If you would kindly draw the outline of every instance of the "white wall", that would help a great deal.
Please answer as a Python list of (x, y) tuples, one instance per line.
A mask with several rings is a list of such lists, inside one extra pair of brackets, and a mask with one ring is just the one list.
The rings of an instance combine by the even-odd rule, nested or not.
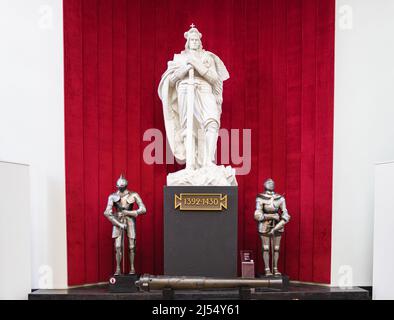
[[(332, 285), (349, 284), (371, 286), (372, 282), (374, 192), (374, 163), (394, 159), (394, 40), (394, 0), (337, 0), (336, 40), (334, 140), (333, 220), (332, 229)], [(352, 10), (353, 18), (349, 20), (349, 10)], [(345, 28), (352, 22), (350, 30)]]
[(394, 199), (393, 195), (394, 189), (394, 161), (392, 162), (383, 163), (375, 165), (375, 199), (374, 222), (373, 260), (373, 299), (386, 299), (394, 300), (394, 242), (392, 238), (394, 227)]
[[(32, 288), (49, 287), (61, 288), (66, 286), (67, 279), (65, 197), (64, 148), (63, 60), (63, 21), (61, 0), (0, 0), (0, 144), (0, 160), (5, 161), (27, 163), (30, 167), (31, 210)], [(15, 238), (23, 231), (14, 226)], [(0, 194), (0, 201), (4, 200), (4, 195)]]
[(0, 201), (0, 255), (1, 259), (0, 268), (0, 299), (26, 299), (31, 289), (31, 269), (30, 224), (31, 219), (30, 214), (30, 198), (29, 167), (25, 165), (0, 162), (0, 195), (8, 201)]

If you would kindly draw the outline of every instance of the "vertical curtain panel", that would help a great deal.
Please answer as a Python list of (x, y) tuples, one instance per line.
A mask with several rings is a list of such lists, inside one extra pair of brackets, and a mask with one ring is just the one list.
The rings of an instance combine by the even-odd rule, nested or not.
[(162, 274), (163, 270), (163, 190), (167, 174), (181, 168), (179, 164), (146, 163), (143, 158), (144, 149), (150, 142), (143, 139), (144, 132), (153, 128), (165, 133), (161, 103), (157, 94), (157, 87), (168, 60), (185, 48), (184, 34), (193, 22), (203, 35), (203, 47), (217, 54), (227, 66), (231, 78), (224, 83), (224, 99), (221, 127), (228, 130), (239, 129), (241, 143), (244, 129), (251, 129), (251, 170), (247, 175), (238, 175), (239, 191), (238, 250), (254, 250), (258, 270), (262, 271), (261, 245), (253, 218), (256, 194), (262, 191), (264, 179), (271, 177), (276, 181), (277, 192), (285, 195), (291, 218), (282, 241), (280, 269), (294, 280), (330, 283), (333, 144), (334, 27), (335, 17), (335, 0), (128, 0), (64, 0), (65, 122), (68, 279), (70, 285), (74, 285), (106, 281), (113, 271), (114, 257), (110, 223), (103, 214), (109, 194), (115, 191), (116, 178), (123, 172), (128, 179), (130, 188), (140, 194), (147, 207), (147, 214), (137, 219), (137, 244), (136, 267), (138, 273)]

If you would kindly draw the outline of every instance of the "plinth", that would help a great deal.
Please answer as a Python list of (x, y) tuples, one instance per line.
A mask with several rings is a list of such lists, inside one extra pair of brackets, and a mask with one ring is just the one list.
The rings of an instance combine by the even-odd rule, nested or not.
[(121, 275), (115, 275), (109, 279), (109, 292), (114, 293), (131, 293), (136, 292), (139, 290), (138, 289), (135, 285), (135, 281), (139, 280), (139, 276), (135, 274), (125, 274)]
[(191, 276), (202, 276), (226, 278), (237, 277), (237, 196), (238, 186), (164, 186), (164, 275)]

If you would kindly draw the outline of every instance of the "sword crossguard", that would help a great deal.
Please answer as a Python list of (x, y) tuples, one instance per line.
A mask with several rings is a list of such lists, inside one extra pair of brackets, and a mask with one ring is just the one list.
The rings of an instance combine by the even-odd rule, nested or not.
[(189, 71), (189, 80), (194, 80), (194, 68), (191, 68)]

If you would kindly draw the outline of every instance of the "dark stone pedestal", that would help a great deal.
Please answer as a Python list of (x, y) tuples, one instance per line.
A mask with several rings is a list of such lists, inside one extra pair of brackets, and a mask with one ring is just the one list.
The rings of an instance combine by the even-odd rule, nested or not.
[(162, 296), (163, 300), (174, 300), (175, 296), (175, 290), (174, 290), (170, 288), (164, 288), (162, 291)]
[[(162, 299), (165, 300), (174, 300), (177, 292), (177, 294), (181, 293), (181, 294), (185, 292), (185, 290), (179, 290), (177, 291), (170, 288), (164, 288), (162, 291)], [(247, 287), (240, 287), (238, 290), (238, 298), (241, 300), (250, 300), (252, 297), (252, 289)], [(199, 291), (203, 294), (207, 292), (215, 292), (215, 290), (205, 289), (206, 290), (201, 290)], [(216, 289), (216, 292), (226, 292), (226, 289)], [(232, 292), (236, 292), (236, 289), (232, 289)], [(192, 291), (194, 290), (190, 290), (188, 291)], [(196, 292), (196, 290), (193, 291)]]
[(109, 279), (109, 292), (114, 293), (131, 293), (136, 292), (139, 290), (138, 289), (135, 285), (135, 281), (139, 280), (139, 276), (135, 274), (126, 274), (122, 275), (116, 275)]
[(324, 286), (314, 284), (290, 283), (287, 291), (273, 291), (251, 290), (247, 288), (243, 288), (240, 290), (233, 289), (223, 290), (190, 290), (168, 291), (154, 290), (150, 292), (145, 292), (141, 291), (132, 293), (113, 293), (108, 291), (108, 285), (102, 285), (64, 289), (41, 289), (29, 294), (29, 300), (127, 300), (159, 300), (164, 299), (173, 300), (229, 300), (242, 299), (265, 300), (291, 300), (295, 299), (300, 300), (316, 300), (320, 299), (327, 300), (369, 300), (370, 298), (368, 291), (356, 287), (344, 289), (344, 288)]
[(242, 287), (238, 289), (239, 295), (239, 299), (242, 300), (250, 300), (252, 295), (252, 292), (251, 288)]
[[(237, 195), (238, 187), (193, 186), (164, 186), (164, 275), (191, 276), (203, 276), (223, 278), (237, 277)], [(215, 211), (183, 211), (175, 207), (175, 195), (179, 196), (183, 193), (218, 194), (227, 195), (227, 208)]]

